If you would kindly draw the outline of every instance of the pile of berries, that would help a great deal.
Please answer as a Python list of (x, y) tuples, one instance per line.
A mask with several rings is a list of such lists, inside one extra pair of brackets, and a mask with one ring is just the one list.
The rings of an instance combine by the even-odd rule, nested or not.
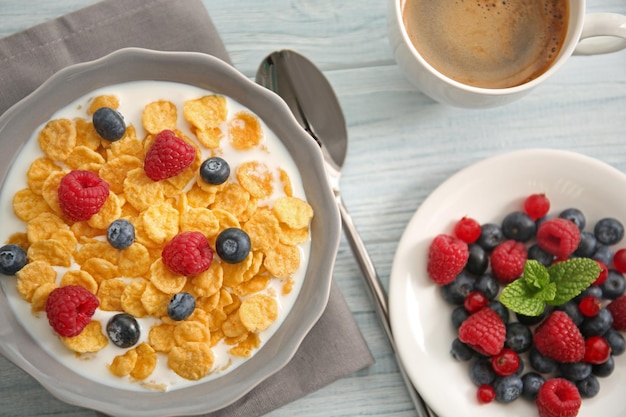
[[(508, 403), (521, 397), (535, 403), (540, 417), (555, 416), (572, 417), (577, 415), (583, 398), (594, 397), (600, 390), (599, 378), (608, 377), (614, 370), (614, 357), (626, 351), (626, 343), (622, 332), (626, 330), (626, 249), (614, 249), (624, 236), (624, 225), (611, 217), (600, 220), (587, 232), (585, 215), (575, 207), (564, 210), (555, 216), (548, 215), (551, 204), (545, 194), (534, 194), (527, 197), (521, 210), (506, 215), (501, 224), (490, 223), (482, 224), (468, 216), (457, 221), (452, 234), (437, 235), (430, 245), (427, 271), (431, 279), (440, 286), (443, 299), (453, 306), (452, 323), (459, 335), (451, 344), (451, 354), (458, 361), (468, 362), (470, 378), (477, 388), (477, 400), (482, 403), (494, 401)], [(503, 287), (521, 277), (527, 261), (534, 260), (546, 267), (572, 258), (588, 258), (595, 261), (600, 272), (593, 283), (569, 301), (558, 305), (547, 304), (541, 314), (528, 316), (509, 310), (498, 298)]]

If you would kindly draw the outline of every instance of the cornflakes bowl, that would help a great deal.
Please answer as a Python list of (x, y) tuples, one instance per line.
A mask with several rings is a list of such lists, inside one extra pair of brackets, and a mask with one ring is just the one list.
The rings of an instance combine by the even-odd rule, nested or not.
[(305, 200), (313, 208), (307, 261), (304, 265), (303, 278), (286, 315), (255, 353), (228, 372), (175, 389), (164, 391), (129, 389), (100, 381), (81, 370), (74, 371), (54, 357), (54, 349), (42, 348), (46, 343), (35, 339), (37, 332), (27, 328), (12, 306), (15, 296), (6, 284), (12, 277), (0, 277), (3, 281), (0, 290), (0, 353), (34, 377), (49, 391), (63, 401), (117, 416), (169, 416), (207, 413), (231, 404), (287, 364), (308, 332), (324, 311), (329, 295), (332, 271), (340, 236), (340, 220), (332, 192), (327, 181), (320, 150), (315, 142), (300, 128), (287, 107), (278, 96), (252, 82), (221, 60), (200, 53), (160, 52), (130, 48), (117, 51), (99, 60), (69, 67), (57, 73), (33, 93), (0, 116), (0, 135), (3, 141), (0, 169), (0, 179), (5, 189), (11, 187), (10, 177), (20, 151), (29, 149), (24, 143), (36, 129), (48, 122), (58, 111), (86, 94), (113, 86), (136, 82), (180, 83), (221, 95), (254, 113), (280, 141), (295, 166), (302, 183), (294, 184), (303, 190)]

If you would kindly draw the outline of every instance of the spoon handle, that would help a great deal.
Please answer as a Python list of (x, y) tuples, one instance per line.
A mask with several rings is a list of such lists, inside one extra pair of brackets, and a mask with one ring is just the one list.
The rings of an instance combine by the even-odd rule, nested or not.
[(380, 320), (388, 340), (395, 354), (399, 370), (417, 413), (418, 417), (436, 417), (436, 415), (430, 410), (413, 385), (409, 378), (398, 354), (391, 330), (386, 294), (383, 288), (372, 261), (363, 242), (341, 197), (337, 193), (336, 198), (342, 221), (344, 231), (365, 279), (370, 295), (373, 299), (376, 312)]

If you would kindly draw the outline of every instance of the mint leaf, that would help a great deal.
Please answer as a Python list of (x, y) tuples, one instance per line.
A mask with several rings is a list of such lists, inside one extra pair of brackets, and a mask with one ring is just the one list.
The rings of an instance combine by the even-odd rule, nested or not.
[(550, 275), (548, 271), (542, 264), (535, 260), (529, 260), (525, 263), (523, 275), (523, 280), (525, 281), (529, 288), (533, 288), (537, 290), (542, 290), (550, 281)]
[(499, 298), (501, 303), (511, 310), (517, 313), (528, 316), (539, 316), (544, 310), (547, 303), (539, 298), (535, 298), (536, 290), (526, 283), (524, 279), (519, 279), (508, 284), (502, 291)]
[(551, 282), (556, 283), (556, 293), (553, 300), (545, 300), (552, 305), (560, 305), (570, 300), (578, 295), (596, 280), (601, 270), (597, 263), (594, 260), (586, 258), (574, 258), (563, 262), (559, 262), (550, 266), (548, 270)]

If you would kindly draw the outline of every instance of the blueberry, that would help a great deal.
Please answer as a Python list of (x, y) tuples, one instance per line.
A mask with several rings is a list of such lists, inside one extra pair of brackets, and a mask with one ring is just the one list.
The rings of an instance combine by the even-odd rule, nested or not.
[(469, 256), (465, 268), (466, 270), (471, 273), (478, 276), (484, 273), (489, 265), (489, 260), (488, 255), (484, 249), (479, 245), (474, 243), (469, 245), (468, 246)]
[(611, 354), (614, 356), (618, 356), (622, 354), (626, 351), (626, 341), (621, 333), (615, 329), (611, 328), (611, 329), (607, 330), (603, 336), (608, 343), (611, 348)]
[(598, 244), (596, 250), (592, 256), (591, 259), (602, 261), (606, 265), (611, 265), (614, 254), (612, 248), (606, 245)]
[(543, 373), (551, 373), (555, 371), (558, 367), (558, 363), (552, 359), (542, 355), (535, 347), (531, 347), (528, 358), (530, 366), (538, 372)]
[(566, 363), (561, 363), (557, 366), (562, 377), (569, 380), (573, 382), (580, 381), (588, 377), (591, 373), (592, 369), (592, 365), (588, 363), (582, 362), (570, 362)]
[(591, 398), (597, 395), (599, 391), (600, 387), (599, 383), (597, 379), (594, 375), (589, 375), (588, 377), (580, 381), (576, 381), (576, 386), (582, 398)]
[(594, 227), (594, 234), (596, 238), (601, 244), (608, 245), (613, 245), (621, 241), (624, 235), (624, 227), (621, 222), (614, 218), (603, 218), (596, 223)]
[(528, 252), (528, 260), (535, 260), (542, 264), (543, 266), (547, 267), (551, 265), (554, 259), (554, 256), (541, 248), (536, 244), (534, 244), (529, 247)]
[(194, 311), (196, 306), (196, 302), (194, 297), (189, 293), (185, 292), (181, 292), (176, 294), (172, 296), (168, 304), (167, 309), (167, 313), (169, 317), (173, 320), (178, 321), (183, 320), (190, 316)]
[(462, 342), (457, 338), (453, 340), (450, 352), (453, 357), (458, 361), (467, 361), (471, 359), (474, 355), (474, 350)]
[(0, 247), (0, 273), (6, 275), (14, 275), (26, 265), (27, 261), (27, 254), (20, 246), (13, 244), (8, 244)]
[(595, 335), (600, 335), (604, 334), (607, 330), (611, 328), (613, 322), (613, 318), (611, 312), (605, 308), (602, 308), (596, 316), (592, 317), (586, 317), (583, 321), (579, 327), (582, 334), (585, 338)]
[(216, 252), (224, 262), (231, 263), (238, 263), (246, 259), (250, 251), (251, 245), (250, 239), (247, 233), (238, 228), (227, 228), (219, 234), (216, 240)]
[(103, 138), (110, 141), (116, 141), (120, 139), (124, 136), (126, 130), (126, 126), (122, 115), (114, 109), (107, 107), (103, 107), (94, 112), (92, 119), (94, 127), (97, 133)]
[(487, 306), (490, 308), (499, 315), (505, 325), (509, 322), (509, 311), (507, 307), (506, 307), (500, 302), (496, 300), (493, 300), (489, 302)]
[(469, 316), (470, 315), (465, 308), (461, 305), (462, 306), (457, 306), (453, 311), (451, 316), (452, 320), (452, 323), (456, 330), (457, 329), (461, 326), (461, 325)]
[(584, 318), (583, 314), (579, 311), (578, 305), (576, 301), (569, 301), (555, 308), (564, 312), (571, 318), (574, 323), (578, 326), (583, 323)]
[(504, 403), (508, 403), (513, 401), (521, 396), (523, 389), (523, 384), (522, 380), (519, 376), (515, 375), (511, 375), (509, 376), (496, 378), (493, 384), (493, 386), (496, 392), (496, 401)]
[(586, 219), (583, 213), (579, 210), (575, 208), (569, 208), (564, 210), (560, 213), (558, 217), (566, 219), (572, 221), (581, 231), (585, 228), (586, 224)]
[(529, 350), (532, 345), (533, 339), (532, 332), (529, 327), (518, 322), (511, 322), (506, 327), (506, 331), (505, 346), (518, 353), (521, 353)]
[(577, 248), (574, 252), (574, 256), (591, 258), (595, 252), (597, 248), (598, 244), (597, 240), (594, 234), (588, 231), (583, 231), (580, 236), (581, 238), (580, 242)]
[(130, 221), (123, 219), (119, 219), (112, 222), (107, 229), (107, 240), (115, 249), (125, 249), (132, 245), (135, 239), (135, 229)]
[(591, 296), (601, 299), (603, 296), (603, 292), (601, 288), (602, 287), (596, 286), (592, 286), (588, 287), (584, 290), (572, 300), (576, 303), (579, 303), (584, 297)]
[(626, 287), (626, 281), (623, 275), (617, 271), (609, 268), (609, 272), (606, 281), (600, 285), (602, 292), (603, 297), (611, 300), (615, 299), (624, 294)]
[(441, 287), (441, 294), (444, 300), (451, 304), (456, 305), (463, 304), (465, 297), (474, 290), (475, 281), (473, 277), (463, 270), (460, 274), (458, 274), (452, 282)]
[(500, 288), (499, 282), (497, 280), (493, 275), (489, 274), (484, 274), (475, 279), (474, 289), (481, 292), (486, 297), (491, 300), (495, 299), (499, 292)]
[(107, 323), (106, 329), (109, 338), (117, 347), (126, 348), (133, 346), (138, 342), (140, 335), (140, 327), (136, 319), (132, 315), (125, 313), (120, 313), (111, 317)]
[(523, 385), (522, 396), (528, 400), (535, 401), (539, 390), (545, 382), (545, 378), (541, 374), (534, 372), (530, 372), (523, 375), (522, 378)]
[(535, 236), (536, 230), (535, 222), (525, 213), (521, 212), (513, 212), (505, 216), (501, 226), (502, 232), (506, 238), (521, 242), (526, 242)]
[(475, 242), (482, 247), (485, 251), (490, 252), (499, 244), (504, 240), (504, 236), (501, 228), (499, 225), (491, 223), (486, 223), (481, 226), (481, 233), (479, 239)]
[(615, 364), (614, 360), (613, 355), (610, 355), (607, 361), (600, 364), (592, 365), (592, 374), (599, 377), (606, 377), (612, 374), (615, 368)]
[(228, 163), (223, 159), (219, 157), (212, 157), (207, 159), (201, 164), (200, 169), (200, 175), (203, 180), (208, 183), (215, 185), (219, 185), (223, 183), (229, 178), (230, 172), (230, 167)]
[(486, 384), (490, 384), (496, 379), (496, 374), (493, 368), (489, 359), (485, 358), (479, 358), (472, 362), (470, 369), (470, 378), (475, 385), (478, 386)]

